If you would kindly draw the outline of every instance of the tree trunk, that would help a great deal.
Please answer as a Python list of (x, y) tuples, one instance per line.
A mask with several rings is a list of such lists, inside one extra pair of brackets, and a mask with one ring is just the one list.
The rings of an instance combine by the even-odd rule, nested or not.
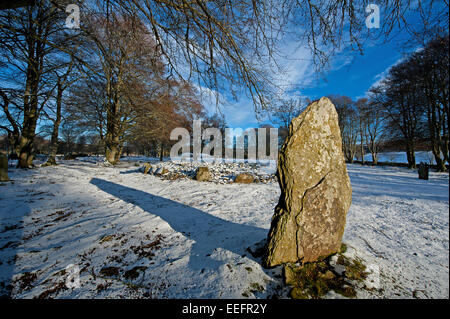
[(8, 133), (9, 152), (9, 154), (15, 154), (17, 157), (18, 159), (20, 152), (19, 145), (20, 139), (20, 135), (19, 131), (15, 131), (11, 133)]
[(433, 100), (428, 106), (427, 112), (429, 133), (430, 135), (431, 149), (434, 156), (438, 172), (442, 172), (446, 170), (444, 161), (442, 160), (441, 155), (440, 140), (441, 142), (440, 134), (441, 134), (440, 130), (441, 126), (437, 118), (436, 114), (437, 108)]
[(437, 171), (442, 172), (446, 171), (445, 163), (443, 159), (441, 158), (440, 149), (436, 143), (433, 143), (432, 148), (432, 152), (434, 156), (436, 164)]
[(378, 164), (378, 154), (374, 154), (372, 155), (373, 157), (373, 164), (376, 165)]
[(416, 168), (415, 157), (415, 146), (413, 141), (408, 141), (406, 147), (406, 151), (408, 164), (408, 168)]
[(163, 161), (164, 145), (164, 143), (161, 143), (160, 146), (160, 161)]
[(362, 124), (362, 119), (360, 119), (360, 144), (361, 160), (361, 161), (363, 165), (365, 161), (364, 158), (364, 138)]
[(365, 146), (361, 145), (361, 160), (363, 165), (365, 163), (364, 156), (364, 147)]
[(17, 167), (20, 168), (31, 168), (34, 155), (32, 153), (36, 127), (38, 116), (38, 97), (40, 73), (42, 69), (42, 57), (43, 53), (40, 50), (42, 44), (31, 38), (28, 48), (28, 61), (26, 81), (24, 96), (23, 119), (22, 133), (20, 138), (18, 147), (19, 159)]
[(108, 67), (107, 91), (106, 96), (108, 97), (107, 112), (107, 118), (105, 140), (105, 156), (107, 161), (111, 164), (115, 165), (119, 161), (123, 147), (124, 140), (120, 137), (123, 135), (124, 130), (121, 126), (121, 116), (122, 118), (120, 103), (118, 96), (120, 87), (119, 83), (121, 82), (120, 78), (117, 79), (117, 83), (113, 84), (112, 70)]
[(444, 165), (445, 163), (446, 162), (450, 164), (449, 153), (449, 140), (444, 138), (441, 143), (441, 147), (444, 157)]
[(50, 146), (49, 145), (50, 151), (49, 156), (46, 163), (47, 166), (52, 165), (57, 165), (56, 160), (56, 156), (58, 148), (58, 144), (59, 128), (61, 121), (62, 98), (62, 92), (63, 94), (62, 86), (58, 82), (58, 87), (56, 103), (57, 108), (56, 113), (56, 118), (54, 123), (53, 128), (51, 139)]
[(2, 97), (4, 102), (2, 106), (4, 114), (11, 125), (13, 129), (8, 131), (7, 140), (7, 154), (15, 154), (18, 158), (19, 154), (19, 150), (20, 134), (20, 130), (18, 125), (16, 121), (9, 111), (8, 104), (9, 106), (10, 101), (7, 95), (0, 89), (0, 94)]
[(8, 160), (7, 156), (1, 153), (0, 154), (0, 182), (9, 181), (8, 172)]
[(32, 165), (32, 163), (34, 156), (32, 153), (34, 134), (28, 133), (26, 134), (22, 134), (19, 144), (19, 159), (18, 163), (17, 168), (30, 168)]
[(112, 109), (108, 109), (107, 127), (107, 131), (105, 137), (105, 156), (107, 161), (111, 164), (115, 165), (119, 161), (123, 147), (123, 141), (120, 137), (120, 131), (118, 123), (117, 123), (120, 119), (117, 118), (119, 115), (117, 111), (117, 106), (112, 106)]
[(107, 161), (111, 164), (115, 165), (119, 160), (120, 159), (121, 151), (120, 143), (116, 137), (115, 141), (107, 143), (109, 142), (107, 140), (106, 144), (107, 144), (106, 148), (106, 152), (105, 156)]
[(373, 165), (377, 165), (378, 163), (378, 153), (372, 151), (371, 153), (372, 157), (372, 161)]
[[(450, 135), (449, 131), (450, 127), (450, 116), (448, 115), (448, 105), (447, 108), (447, 114), (445, 113), (444, 112), (443, 127), (443, 138), (441, 147), (444, 155), (445, 160), (449, 165), (450, 163), (450, 150), (449, 143)], [(447, 120), (447, 125), (446, 123)]]

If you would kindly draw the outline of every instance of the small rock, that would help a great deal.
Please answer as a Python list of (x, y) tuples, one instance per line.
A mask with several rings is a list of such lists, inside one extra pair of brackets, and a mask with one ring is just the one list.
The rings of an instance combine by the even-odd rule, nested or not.
[(199, 167), (195, 176), (195, 179), (198, 181), (210, 181), (211, 179), (211, 174), (208, 168), (209, 167)]
[(152, 173), (153, 169), (153, 166), (149, 163), (145, 163), (143, 169), (143, 173), (145, 174)]
[(76, 154), (69, 153), (65, 155), (63, 159), (66, 160), (74, 160), (78, 157), (77, 156)]
[(287, 285), (294, 285), (296, 281), (296, 275), (295, 271), (290, 264), (285, 264), (283, 268), (283, 275), (284, 283)]
[(248, 173), (242, 173), (237, 175), (234, 181), (236, 183), (242, 183), (247, 184), (255, 182), (255, 177), (252, 175)]
[(133, 280), (139, 277), (140, 272), (144, 272), (147, 268), (146, 266), (138, 266), (129, 270), (124, 273), (124, 278), (126, 279)]
[(304, 293), (303, 289), (302, 289), (298, 287), (294, 287), (291, 291), (290, 293), (290, 297), (293, 299), (309, 299), (309, 296), (305, 293)]
[(100, 241), (100, 243), (103, 243), (111, 241), (113, 238), (114, 240), (114, 235), (107, 235), (103, 237), (102, 237)]
[(107, 277), (117, 277), (119, 276), (120, 268), (111, 266), (112, 267), (103, 267), (100, 271), (100, 275)]

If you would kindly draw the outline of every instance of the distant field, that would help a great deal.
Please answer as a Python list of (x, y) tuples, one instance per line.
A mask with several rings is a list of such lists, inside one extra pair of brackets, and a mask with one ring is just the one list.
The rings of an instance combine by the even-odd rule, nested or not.
[[(378, 162), (397, 163), (408, 163), (407, 158), (405, 152), (383, 152), (385, 153), (380, 153), (378, 158)], [(433, 165), (436, 164), (432, 152), (419, 151), (415, 153), (416, 159), (416, 164), (420, 164), (418, 163), (423, 162)], [(364, 161), (372, 161), (372, 157), (370, 153), (364, 155)]]

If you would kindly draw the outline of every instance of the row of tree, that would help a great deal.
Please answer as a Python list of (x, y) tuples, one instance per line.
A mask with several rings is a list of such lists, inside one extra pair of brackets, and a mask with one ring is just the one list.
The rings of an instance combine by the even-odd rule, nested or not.
[[(83, 16), (83, 28), (76, 30), (68, 29), (65, 23), (66, 13), (54, 2), (41, 0), (23, 8), (2, 11), (0, 15), (2, 59), (0, 63), (2, 70), (1, 81), (7, 85), (0, 87), (0, 94), (3, 100), (0, 127), (7, 131), (9, 148), (19, 160), (18, 167), (25, 168), (31, 166), (35, 150), (34, 144), (37, 132), (50, 137), (48, 164), (56, 164), (55, 155), (62, 150), (59, 140), (63, 136), (66, 145), (90, 144), (89, 149), (102, 149), (107, 161), (114, 164), (118, 161), (123, 151), (138, 150), (143, 153), (158, 150), (158, 155), (162, 156), (170, 145), (170, 131), (176, 127), (190, 128), (193, 119), (203, 118), (206, 123), (219, 121), (224, 126), (224, 118), (219, 116), (208, 117), (199, 97), (199, 93), (191, 83), (170, 76), (160, 48), (144, 23), (135, 12), (120, 10), (111, 12), (109, 7), (100, 1), (89, 7)], [(74, 143), (81, 138), (81, 143)]]
[(330, 97), (336, 107), (338, 114), (339, 124), (342, 136), (343, 152), (348, 162), (353, 162), (358, 153), (364, 163), (364, 154), (368, 151), (371, 155), (373, 164), (378, 164), (378, 157), (381, 147), (388, 137), (385, 120), (385, 115), (382, 109), (378, 108), (369, 98), (361, 98), (355, 101), (346, 96), (339, 96), (335, 95)]
[[(361, 154), (363, 162), (365, 152), (369, 151), (375, 164), (378, 162), (378, 155), (381, 145), (385, 140), (386, 132), (384, 122), (385, 116), (383, 112), (380, 108), (374, 107), (373, 103), (367, 98), (362, 98), (355, 101), (348, 96), (336, 95), (329, 96), (336, 108), (342, 137), (344, 156), (348, 162), (353, 162), (357, 154)], [(308, 98), (292, 99), (282, 100), (271, 115), (271, 120), (279, 129), (280, 144), (282, 144), (287, 135), (289, 126), (293, 118), (298, 116), (312, 101)]]
[(371, 89), (371, 97), (374, 107), (380, 109), (384, 114), (391, 134), (404, 140), (408, 163), (410, 167), (415, 167), (415, 153), (417, 141), (421, 139), (427, 139), (430, 144), (430, 148), (433, 153), (438, 170), (445, 171), (445, 162), (449, 163), (449, 126), (450, 122), (449, 105), (449, 41), (448, 34), (435, 38), (391, 68), (387, 76), (377, 85)]

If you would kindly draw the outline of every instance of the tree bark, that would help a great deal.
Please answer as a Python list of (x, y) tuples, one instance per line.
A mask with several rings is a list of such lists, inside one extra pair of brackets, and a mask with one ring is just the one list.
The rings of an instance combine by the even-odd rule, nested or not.
[(361, 155), (361, 159), (363, 165), (365, 163), (364, 154), (364, 147), (362, 143), (361, 144), (361, 151), (360, 149)]
[(375, 151), (375, 147), (373, 144), (371, 147), (371, 151), (372, 161), (373, 165), (377, 165), (378, 163), (378, 151)]
[(38, 95), (40, 78), (42, 71), (44, 53), (44, 44), (41, 36), (43, 31), (40, 25), (36, 26), (31, 13), (29, 13), (29, 19), (32, 26), (29, 33), (27, 36), (27, 62), (26, 81), (23, 102), (24, 100), (22, 133), (18, 145), (19, 160), (17, 167), (20, 168), (28, 168), (32, 166), (33, 156), (33, 147), (38, 116)]
[(57, 90), (56, 107), (56, 116), (53, 127), (51, 138), (50, 147), (49, 145), (50, 151), (49, 156), (47, 160), (46, 165), (57, 165), (56, 161), (56, 157), (58, 148), (58, 143), (59, 129), (61, 122), (62, 99), (63, 88), (58, 78)]
[(410, 169), (416, 168), (415, 157), (415, 145), (414, 141), (408, 141), (406, 147), (407, 158), (408, 164), (408, 168), (412, 168)]
[[(105, 138), (105, 155), (106, 159), (110, 164), (115, 165), (119, 161), (121, 154), (123, 146), (123, 142), (120, 138), (117, 126), (113, 123), (112, 124), (108, 123), (108, 127), (107, 132)], [(112, 122), (116, 122), (116, 119), (111, 119)]]
[(0, 154), (0, 182), (9, 181), (8, 172), (8, 160), (7, 156), (1, 153)]
[[(439, 108), (436, 104), (437, 102), (433, 95), (433, 90), (430, 88), (427, 88), (428, 105), (427, 110), (428, 128), (430, 137), (431, 149), (436, 162), (437, 170), (441, 172), (446, 170), (445, 164), (441, 157), (441, 137), (442, 119), (439, 113)], [(432, 86), (429, 84), (430, 87)]]
[(164, 143), (161, 143), (160, 146), (160, 161), (163, 161), (164, 149)]
[(107, 147), (105, 157), (106, 155), (106, 160), (111, 164), (115, 165), (118, 161), (120, 157), (120, 149), (119, 145), (115, 144), (111, 144)]

